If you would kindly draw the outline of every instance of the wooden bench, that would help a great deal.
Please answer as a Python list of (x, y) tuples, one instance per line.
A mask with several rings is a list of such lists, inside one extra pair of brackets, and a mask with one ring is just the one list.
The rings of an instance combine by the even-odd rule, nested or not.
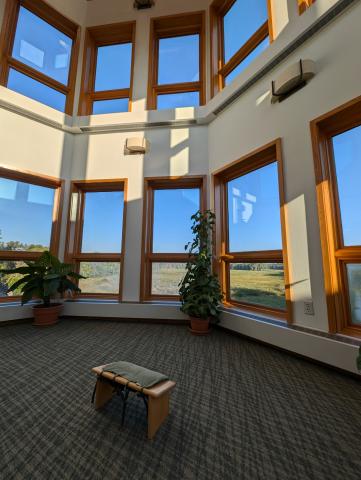
[(148, 439), (152, 439), (169, 414), (169, 398), (171, 390), (176, 386), (175, 382), (169, 380), (161, 382), (150, 388), (143, 388), (136, 384), (129, 381), (125, 378), (103, 370), (104, 366), (92, 368), (92, 372), (98, 376), (94, 390), (92, 402), (94, 403), (97, 410), (103, 408), (112, 398), (116, 394), (120, 395), (123, 401), (122, 424), (123, 426), (127, 403), (130, 398), (130, 394), (140, 397), (146, 406), (148, 422)]

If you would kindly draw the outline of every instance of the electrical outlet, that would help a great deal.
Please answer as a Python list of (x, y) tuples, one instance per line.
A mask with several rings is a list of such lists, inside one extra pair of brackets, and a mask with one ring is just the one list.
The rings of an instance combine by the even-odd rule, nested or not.
[(304, 313), (307, 315), (313, 316), (315, 314), (314, 310), (314, 306), (312, 300), (309, 300), (304, 302)]

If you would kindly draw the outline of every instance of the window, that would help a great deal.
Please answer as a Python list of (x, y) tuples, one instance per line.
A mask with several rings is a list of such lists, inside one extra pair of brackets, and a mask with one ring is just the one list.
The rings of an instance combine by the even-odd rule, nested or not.
[[(21, 265), (23, 261), (37, 259), (43, 251), (50, 250), (53, 254), (58, 255), (58, 247), (60, 227), (62, 184), (59, 180), (0, 168), (0, 269), (13, 268)], [(0, 300), (8, 300), (21, 291), (8, 294), (7, 289), (17, 278), (13, 275), (4, 275), (0, 274)]]
[(217, 218), (216, 249), (219, 260), (219, 275), (227, 304), (270, 314), (290, 320), (290, 309), (284, 215), (282, 163), (280, 151), (280, 141), (277, 141), (251, 154), (214, 175), (215, 195), (215, 207)]
[(361, 227), (360, 208), (361, 196), (360, 192), (361, 170), (361, 97), (335, 110), (310, 123), (313, 137), (317, 188), (325, 280), (325, 287), (327, 298), (330, 331), (361, 335)]
[(310, 7), (314, 4), (316, 0), (298, 0), (299, 12), (300, 14), (304, 13), (305, 10)]
[(170, 17), (164, 17), (152, 19), (151, 24), (149, 74), (148, 109), (167, 109), (181, 107), (196, 107), (205, 103), (205, 12), (178, 15)]
[(72, 194), (69, 217), (67, 245), (67, 253), (68, 261), (76, 264), (79, 272), (86, 278), (79, 281), (79, 286), (82, 291), (82, 296), (120, 298), (121, 294), (122, 272), (124, 253), (124, 231), (126, 196), (126, 180), (113, 180), (105, 181), (95, 181), (73, 182)]
[(205, 207), (204, 191), (205, 177), (196, 177), (190, 176), (177, 179), (167, 178), (145, 179), (145, 186), (143, 248), (141, 291), (142, 300), (173, 299), (178, 299), (178, 285), (185, 273), (185, 268), (188, 256), (185, 250), (185, 245), (192, 240), (191, 224), (192, 226), (191, 216), (199, 210)]
[(79, 115), (105, 114), (131, 111), (133, 74), (133, 65), (136, 22), (123, 23), (87, 28), (84, 55), (82, 85), (82, 89), (79, 108)]
[(8, 0), (6, 8), (0, 42), (3, 47), (0, 53), (1, 58), (0, 69), (0, 83), (15, 91), (56, 109), (72, 115), (80, 34), (80, 28), (41, 0), (32, 1), (28, 0)]
[(255, 58), (267, 48), (272, 38), (270, 4), (268, 0), (213, 0), (210, 13), (211, 19), (211, 92), (213, 96), (220, 91), (248, 66)]

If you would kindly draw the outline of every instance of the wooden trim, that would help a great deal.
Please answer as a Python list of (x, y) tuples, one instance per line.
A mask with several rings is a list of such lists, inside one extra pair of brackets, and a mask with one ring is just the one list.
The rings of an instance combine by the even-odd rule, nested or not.
[[(151, 18), (149, 48), (148, 79), (148, 91), (147, 106), (148, 110), (153, 110), (157, 108), (157, 96), (160, 94), (171, 94), (198, 91), (200, 96), (200, 105), (206, 104), (206, 56), (205, 11), (199, 11), (155, 18)], [(199, 82), (188, 82), (175, 84), (163, 85), (158, 84), (159, 44), (159, 39), (194, 34), (199, 34)]]
[[(107, 294), (83, 293), (77, 296), (79, 298), (106, 298), (122, 300), (122, 296), (124, 276), (124, 266), (126, 231), (126, 226), (128, 195), (128, 180), (124, 178), (121, 179), (83, 180), (72, 181), (70, 195), (71, 196), (69, 204), (65, 255), (68, 262), (76, 264), (78, 271), (82, 262), (101, 262), (120, 263), (120, 267), (119, 290), (118, 294)], [(113, 253), (83, 253), (81, 249), (86, 193), (91, 192), (110, 192), (113, 191), (124, 191), (124, 202), (122, 224), (122, 228), (121, 251)]]
[(346, 269), (347, 263), (361, 263), (361, 246), (344, 246), (336, 175), (332, 144), (332, 137), (361, 125), (361, 97), (358, 97), (314, 120), (310, 124), (315, 168), (317, 197), (323, 262), (325, 287), (330, 333), (340, 332), (347, 335), (361, 335), (361, 326), (352, 325)]
[[(108, 100), (124, 98), (129, 98), (129, 111), (131, 111), (132, 105), (134, 69), (136, 21), (126, 22), (110, 24), (87, 28), (85, 38), (81, 86), (78, 115), (91, 115), (93, 111), (93, 102), (99, 100)], [(95, 81), (97, 57), (97, 50), (99, 47), (113, 45), (124, 43), (132, 43), (132, 52), (130, 78), (130, 84), (129, 88), (104, 91), (95, 91)]]
[(210, 7), (210, 40), (211, 60), (210, 64), (211, 72), (211, 96), (212, 98), (225, 87), (225, 79), (242, 61), (246, 59), (259, 44), (269, 36), (271, 43), (274, 38), (274, 34), (272, 10), (271, 0), (267, 0), (268, 19), (227, 62), (225, 62), (224, 53), (224, 36), (223, 19), (235, 2), (235, 0), (214, 0)]
[[(12, 170), (2, 167), (0, 167), (0, 178), (4, 178), (25, 183), (54, 189), (54, 198), (52, 222), (49, 250), (54, 256), (58, 256), (60, 237), (62, 212), (64, 193), (64, 181), (59, 179), (43, 175), (37, 175), (28, 171)], [(16, 251), (0, 251), (0, 261), (33, 261), (39, 258), (42, 252)], [(14, 297), (0, 297), (0, 303), (17, 301), (20, 297), (12, 296)]]
[(186, 253), (152, 253), (153, 239), (154, 201), (154, 190), (169, 189), (200, 188), (200, 209), (204, 211), (207, 207), (206, 186), (208, 176), (185, 176), (183, 177), (149, 177), (144, 179), (143, 214), (142, 243), (140, 290), (140, 298), (141, 302), (156, 300), (163, 300), (168, 301), (175, 300), (179, 300), (179, 296), (165, 295), (153, 295), (151, 290), (152, 288), (152, 263), (186, 263), (189, 257)]
[[(11, 68), (15, 69), (21, 73), (41, 83), (62, 93), (66, 96), (65, 113), (69, 115), (73, 115), (73, 109), (77, 71), (78, 58), (80, 46), (80, 27), (69, 19), (58, 12), (42, 0), (7, 0), (5, 7), (4, 16), (0, 38), (0, 85), (7, 86), (9, 70)], [(71, 38), (73, 42), (70, 61), (68, 83), (65, 85), (29, 66), (11, 57), (16, 30), (19, 12), (21, 6), (29, 10), (37, 16)]]
[(314, 4), (316, 0), (298, 0), (298, 4), (299, 12), (300, 16), (303, 13), (310, 7)]
[[(216, 256), (214, 263), (215, 270), (219, 277), (226, 304), (232, 305), (260, 313), (275, 315), (292, 323), (292, 308), (287, 243), (287, 216), (285, 200), (282, 149), (281, 139), (278, 139), (256, 150), (212, 174), (212, 182), (214, 190), (214, 203), (217, 220), (215, 236)], [(278, 175), (282, 244), (283, 250), (246, 252), (229, 252), (228, 227), (227, 182), (256, 170), (277, 161)], [(283, 263), (284, 267), (286, 311), (240, 302), (236, 302), (230, 298), (229, 263), (247, 263), (250, 262), (266, 263), (270, 262)]]

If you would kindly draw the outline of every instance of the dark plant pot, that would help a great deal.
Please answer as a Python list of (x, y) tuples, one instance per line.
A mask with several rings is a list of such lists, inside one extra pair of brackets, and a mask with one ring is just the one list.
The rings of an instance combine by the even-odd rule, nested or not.
[(50, 326), (56, 324), (58, 321), (59, 316), (63, 309), (63, 304), (53, 304), (48, 307), (41, 305), (34, 306), (33, 309), (34, 318), (33, 325), (36, 326)]
[(190, 317), (190, 325), (191, 323), (190, 329), (191, 333), (195, 335), (205, 335), (209, 334), (210, 330), (210, 326), (209, 328), (210, 322), (208, 318), (207, 320), (194, 317)]

